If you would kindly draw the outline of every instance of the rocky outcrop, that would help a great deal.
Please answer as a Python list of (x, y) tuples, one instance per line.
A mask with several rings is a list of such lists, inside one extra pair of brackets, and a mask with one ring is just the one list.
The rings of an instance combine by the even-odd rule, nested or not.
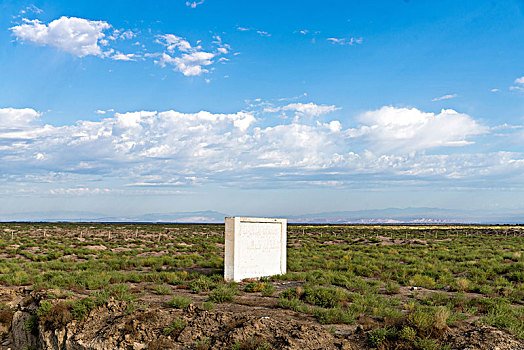
[[(206, 311), (191, 305), (184, 310), (164, 307), (160, 305), (135, 309), (127, 302), (110, 299), (107, 303), (92, 310), (80, 321), (74, 319), (70, 304), (63, 301), (53, 300), (53, 306), (43, 315), (36, 316), (38, 307), (46, 294), (28, 290), (21, 290), (22, 297), (16, 296), (17, 304), (7, 303), (12, 308), (0, 313), (0, 335), (2, 339), (0, 350), (25, 350), (29, 349), (64, 350), (109, 350), (212, 349), (230, 349), (234, 344), (243, 349), (267, 348), (276, 349), (343, 349), (350, 350), (368, 348), (368, 334), (359, 327), (354, 331), (337, 337), (328, 332), (326, 328), (316, 323), (296, 317), (285, 317), (285, 309), (271, 317), (253, 313), (244, 313), (224, 311)], [(483, 326), (478, 328), (450, 330), (445, 341), (453, 349), (497, 349), (501, 350), (524, 349), (524, 344), (513, 336), (491, 327)]]

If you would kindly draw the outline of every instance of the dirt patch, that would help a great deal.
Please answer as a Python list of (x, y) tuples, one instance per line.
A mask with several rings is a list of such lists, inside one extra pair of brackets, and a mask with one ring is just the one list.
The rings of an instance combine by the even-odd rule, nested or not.
[(107, 250), (107, 247), (102, 245), (87, 245), (83, 247), (83, 248), (91, 250), (98, 250), (102, 251)]
[(450, 345), (451, 349), (472, 350), (492, 350), (496, 349), (503, 350), (517, 350), (524, 349), (524, 342), (518, 340), (504, 332), (495, 328), (486, 326), (476, 328), (467, 330), (460, 330), (456, 332), (451, 332), (447, 338), (446, 343)]

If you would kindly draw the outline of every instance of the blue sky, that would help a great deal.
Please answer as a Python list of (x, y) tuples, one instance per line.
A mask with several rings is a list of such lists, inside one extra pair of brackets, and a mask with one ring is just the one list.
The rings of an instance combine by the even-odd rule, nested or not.
[(424, 206), (457, 209), (524, 209), (524, 42), (524, 1), (242, 1), (135, 1), (1, 1), (0, 7), (0, 213), (51, 210), (88, 210), (114, 215), (210, 209), (240, 215), (275, 215), (342, 210)]

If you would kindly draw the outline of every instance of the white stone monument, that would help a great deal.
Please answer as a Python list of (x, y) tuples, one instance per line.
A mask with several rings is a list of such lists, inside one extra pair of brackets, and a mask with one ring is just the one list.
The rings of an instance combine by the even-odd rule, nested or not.
[(240, 281), (247, 278), (257, 278), (286, 273), (286, 253), (287, 219), (262, 218), (240, 217), (225, 217), (225, 266), (224, 277), (226, 281)]

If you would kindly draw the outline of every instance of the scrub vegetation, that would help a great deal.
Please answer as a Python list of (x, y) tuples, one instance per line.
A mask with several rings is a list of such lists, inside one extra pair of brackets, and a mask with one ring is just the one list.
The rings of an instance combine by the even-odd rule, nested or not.
[[(22, 287), (48, 292), (34, 316), (26, 322), (27, 330), (34, 332), (38, 323), (54, 330), (73, 320), (82, 320), (94, 309), (112, 300), (125, 301), (130, 314), (138, 308), (147, 309), (153, 300), (164, 300), (164, 308), (187, 309), (193, 304), (209, 312), (225, 305), (249, 305), (249, 300), (274, 310), (290, 310), (328, 327), (339, 338), (344, 338), (343, 327), (356, 327), (364, 334), (366, 346), (384, 349), (446, 349), (446, 338), (452, 331), (487, 325), (503, 330), (518, 340), (524, 339), (524, 233), (523, 227), (497, 226), (288, 226), (288, 270), (287, 274), (239, 283), (223, 282), (224, 225), (118, 224), (0, 224), (0, 282), (5, 288)], [(172, 336), (182, 332), (187, 325), (181, 318), (165, 326), (164, 334)], [(0, 309), (7, 319), (13, 313), (4, 305)]]

